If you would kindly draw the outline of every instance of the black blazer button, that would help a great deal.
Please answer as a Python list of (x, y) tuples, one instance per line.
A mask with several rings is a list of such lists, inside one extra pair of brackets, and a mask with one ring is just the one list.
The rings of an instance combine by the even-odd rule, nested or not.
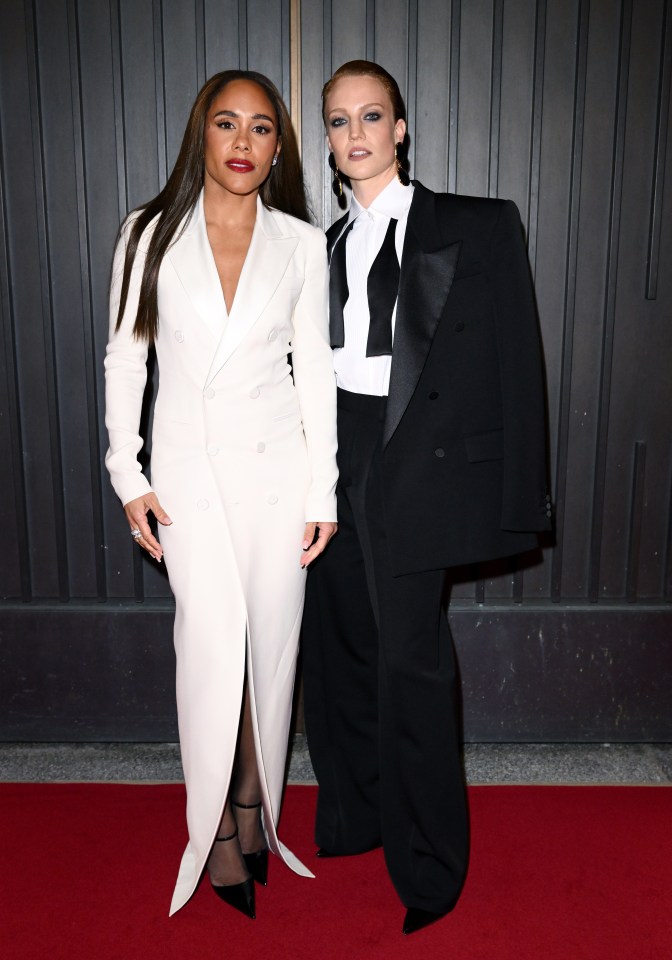
[(455, 326), (455, 331), (458, 332), (462, 332), (464, 329), (464, 323), (460, 321)]
[(432, 391), (428, 396), (430, 400), (434, 400), (438, 398), (440, 394), (436, 391)]
[(435, 449), (434, 453), (437, 458), (442, 458), (446, 455), (444, 449), (439, 447)]

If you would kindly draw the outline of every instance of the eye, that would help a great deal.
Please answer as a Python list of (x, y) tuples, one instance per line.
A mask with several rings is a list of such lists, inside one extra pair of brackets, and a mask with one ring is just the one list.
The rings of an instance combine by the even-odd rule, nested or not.
[(348, 121), (343, 117), (332, 117), (329, 122), (331, 127), (336, 128), (334, 127), (339, 127), (343, 125)]
[(260, 124), (253, 127), (253, 132), (258, 133), (256, 134), (266, 135), (272, 132), (270, 127), (265, 126)]
[(363, 119), (367, 121), (375, 122), (381, 118), (381, 114), (377, 112), (373, 111), (366, 114)]
[(233, 129), (234, 126), (231, 120), (221, 120), (216, 122), (216, 125), (221, 129)]

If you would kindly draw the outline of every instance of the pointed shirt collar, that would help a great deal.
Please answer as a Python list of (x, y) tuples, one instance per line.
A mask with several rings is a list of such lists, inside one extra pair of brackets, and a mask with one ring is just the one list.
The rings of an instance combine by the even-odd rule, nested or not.
[(414, 188), (412, 184), (404, 186), (395, 176), (376, 197), (367, 209), (357, 201), (353, 193), (348, 218), (348, 224), (354, 220), (364, 211), (387, 219), (394, 218), (398, 220), (404, 219), (407, 215), (413, 198)]

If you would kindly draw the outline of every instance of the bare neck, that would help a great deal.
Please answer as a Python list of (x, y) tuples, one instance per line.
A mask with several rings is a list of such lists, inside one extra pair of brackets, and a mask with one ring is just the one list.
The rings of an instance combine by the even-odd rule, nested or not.
[(352, 180), (352, 185), (353, 193), (359, 204), (366, 209), (373, 203), (376, 198), (394, 178), (396, 175), (396, 166), (394, 165), (375, 177), (365, 180)]
[(204, 185), (204, 195), (203, 206), (206, 223), (221, 227), (226, 227), (231, 229), (248, 227), (256, 221), (258, 189), (246, 195), (233, 194), (226, 190), (212, 184), (207, 179)]

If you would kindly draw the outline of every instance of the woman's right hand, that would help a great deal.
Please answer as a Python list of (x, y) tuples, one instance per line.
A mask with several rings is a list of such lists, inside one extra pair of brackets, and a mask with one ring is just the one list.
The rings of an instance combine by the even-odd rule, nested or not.
[[(163, 550), (160, 544), (152, 534), (146, 515), (151, 511), (159, 523), (163, 525), (169, 525), (173, 522), (160, 505), (157, 496), (151, 491), (144, 496), (134, 499), (124, 505), (124, 510), (136, 542), (152, 556), (157, 562), (161, 562)], [(140, 536), (134, 535), (133, 531), (140, 531)]]

